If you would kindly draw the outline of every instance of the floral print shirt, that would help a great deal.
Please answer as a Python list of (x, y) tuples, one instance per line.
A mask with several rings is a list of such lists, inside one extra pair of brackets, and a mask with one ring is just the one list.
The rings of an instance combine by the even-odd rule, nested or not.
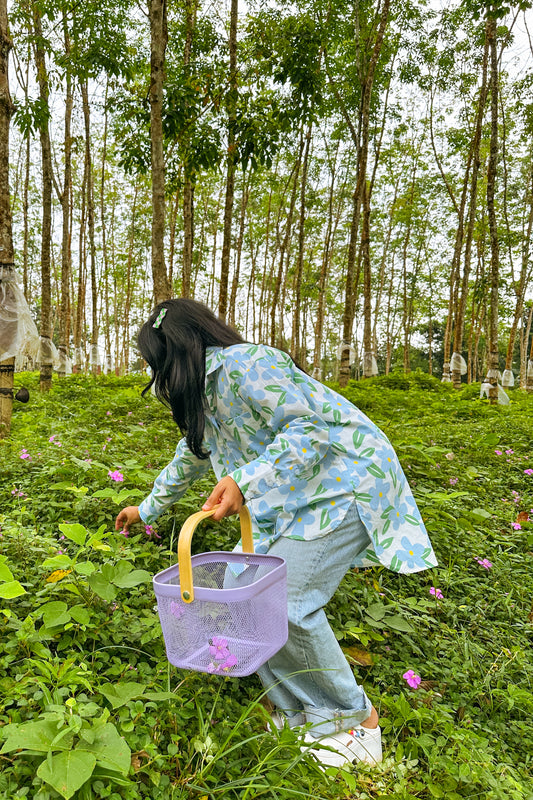
[(397, 572), (410, 573), (436, 566), (436, 559), (414, 498), (392, 446), (385, 435), (360, 411), (345, 398), (299, 370), (285, 353), (271, 347), (245, 343), (223, 348), (206, 348), (206, 414), (205, 445), (210, 451), (209, 459), (201, 460), (191, 453), (184, 438), (179, 442), (174, 459), (156, 479), (152, 492), (138, 507), (142, 520), (150, 524), (186, 491), (189, 485), (212, 467), (218, 480), (229, 474), (240, 487), (252, 516), (256, 552), (264, 553), (279, 536), (308, 540), (332, 534), (354, 501), (369, 535), (369, 546), (354, 566), (383, 565)]

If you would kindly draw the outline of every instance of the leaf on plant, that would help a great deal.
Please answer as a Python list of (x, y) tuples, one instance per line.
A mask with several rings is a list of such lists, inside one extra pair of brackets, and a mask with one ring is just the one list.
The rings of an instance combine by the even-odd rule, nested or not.
[(85, 561), (83, 562), (79, 562), (75, 564), (74, 568), (77, 573), (86, 576), (88, 576), (92, 574), (96, 571), (97, 567), (93, 562), (89, 561)]
[(93, 592), (107, 602), (112, 602), (115, 598), (117, 594), (117, 591), (115, 587), (101, 572), (95, 572), (88, 577), (88, 583)]
[(14, 580), (5, 583), (0, 586), (0, 597), (4, 599), (12, 599), (26, 593), (26, 591), (22, 585), (18, 581)]
[(45, 604), (38, 609), (39, 614), (42, 614), (45, 627), (52, 627), (63, 624), (70, 621), (70, 614), (66, 603), (62, 601), (53, 601)]
[(71, 617), (76, 622), (80, 624), (85, 625), (89, 624), (91, 615), (89, 609), (84, 606), (80, 604), (69, 609)]
[(96, 758), (93, 754), (83, 750), (77, 749), (51, 756), (51, 764), (48, 759), (42, 762), (37, 771), (37, 775), (44, 781), (50, 785), (67, 800), (91, 777), (96, 763)]
[(47, 559), (41, 564), (45, 567), (49, 567), (57, 569), (63, 569), (71, 565), (72, 561), (68, 555), (64, 554), (60, 554)]
[(84, 544), (88, 532), (85, 527), (78, 523), (68, 524), (65, 523), (58, 526), (63, 535), (80, 546)]
[(99, 689), (100, 693), (109, 701), (114, 709), (118, 708), (131, 700), (144, 694), (146, 687), (145, 685), (133, 682), (122, 682), (124, 683), (112, 684), (110, 683), (102, 685)]
[(386, 608), (383, 604), (378, 602), (371, 605), (366, 609), (366, 613), (375, 620), (379, 621), (384, 617), (387, 612)]
[(131, 758), (131, 751), (124, 739), (120, 737), (114, 725), (109, 722), (102, 727), (95, 730), (95, 738), (92, 743), (82, 742), (78, 745), (78, 749), (82, 749), (95, 755), (98, 764), (106, 768), (116, 770), (125, 776), (129, 769)]
[(5, 563), (0, 563), (0, 581), (13, 581), (14, 577), (11, 571)]
[(113, 583), (120, 588), (130, 588), (145, 583), (150, 583), (152, 580), (152, 575), (148, 572), (144, 570), (134, 570), (128, 574), (116, 576), (113, 580)]
[(413, 632), (414, 630), (411, 624), (404, 618), (398, 615), (393, 615), (383, 618), (383, 624), (387, 627), (391, 628), (398, 631), (409, 633)]
[(52, 741), (56, 738), (58, 731), (57, 722), (49, 720), (41, 720), (20, 724), (10, 724), (4, 727), (3, 734), (7, 738), (0, 752), (4, 753), (21, 750), (47, 753), (50, 749), (55, 750), (68, 750), (72, 747), (73, 734), (69, 733), (51, 746)]

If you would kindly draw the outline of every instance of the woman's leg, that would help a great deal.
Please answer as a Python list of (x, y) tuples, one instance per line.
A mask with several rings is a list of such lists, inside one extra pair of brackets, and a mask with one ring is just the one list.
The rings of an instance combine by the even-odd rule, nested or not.
[(305, 711), (307, 722), (313, 723), (312, 733), (318, 737), (347, 730), (368, 720), (370, 728), (377, 724), (371, 703), (357, 682), (322, 609), (331, 598), (354, 559), (368, 544), (368, 534), (361, 522), (354, 502), (341, 524), (335, 531), (319, 539), (308, 541), (281, 538), (270, 548), (269, 553), (283, 557), (287, 562), (289, 637), (285, 646), (257, 672), (272, 702), (286, 713), (289, 718), (299, 711)]

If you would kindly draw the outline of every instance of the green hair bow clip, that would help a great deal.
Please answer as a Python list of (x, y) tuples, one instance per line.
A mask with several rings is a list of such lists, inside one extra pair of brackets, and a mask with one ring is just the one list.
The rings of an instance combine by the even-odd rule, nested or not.
[(159, 328), (167, 312), (167, 308), (163, 308), (160, 312), (158, 316), (152, 326), (154, 328)]

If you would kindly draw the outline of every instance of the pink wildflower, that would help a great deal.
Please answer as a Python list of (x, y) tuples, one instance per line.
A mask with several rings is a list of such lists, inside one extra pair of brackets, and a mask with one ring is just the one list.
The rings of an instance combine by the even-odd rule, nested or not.
[(533, 476), (533, 469), (529, 468), (529, 469), (524, 470), (524, 474), (528, 475), (529, 476)]
[(170, 606), (170, 611), (173, 616), (178, 620), (184, 615), (185, 611), (181, 602), (171, 601)]
[(453, 477), (449, 479), (449, 481), (450, 485), (454, 485), (457, 484), (459, 479), (457, 477)]
[(25, 460), (32, 460), (32, 458), (30, 454), (28, 453), (26, 448), (23, 448), (20, 455), (20, 459)]
[(507, 449), (505, 452), (507, 455), (514, 454), (514, 450), (510, 449)]
[(212, 637), (212, 643), (209, 648), (210, 654), (213, 657), (218, 661), (221, 661), (225, 659), (230, 655), (229, 651), (227, 647), (227, 639), (220, 637)]
[(433, 586), (431, 587), (430, 588), (429, 593), (437, 599), (439, 600), (444, 598), (443, 594), (441, 590)]
[(113, 471), (109, 471), (108, 473), (108, 477), (112, 479), (113, 481), (118, 482), (122, 482), (124, 479), (124, 475), (117, 470)]
[(111, 411), (108, 410), (106, 413), (107, 416), (110, 416), (111, 415)]
[(479, 565), (488, 570), (488, 569), (492, 568), (493, 564), (487, 559), (486, 558), (482, 559), (478, 557), (475, 557), (475, 560)]
[(404, 673), (402, 677), (403, 677), (411, 688), (417, 689), (421, 681), (421, 677), (415, 673), (412, 668)]
[(495, 454), (500, 455), (504, 454), (503, 453), (501, 450), (495, 449)]
[(515, 530), (521, 530), (522, 528), (521, 524), (517, 522), (512, 522), (511, 525)]

